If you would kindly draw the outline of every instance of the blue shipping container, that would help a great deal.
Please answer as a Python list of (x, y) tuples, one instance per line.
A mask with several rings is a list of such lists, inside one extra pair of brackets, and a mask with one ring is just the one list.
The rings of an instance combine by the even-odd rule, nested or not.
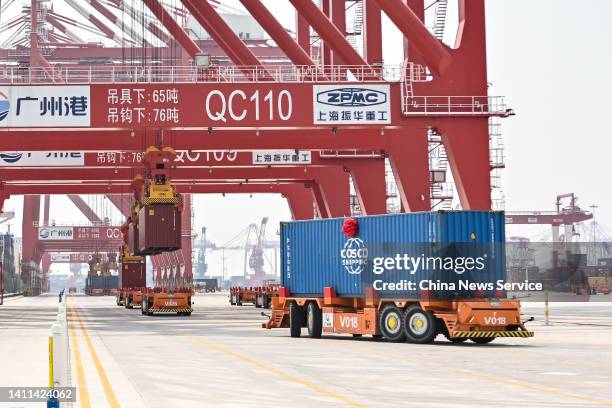
[(503, 212), (467, 211), (450, 212), (431, 212), (355, 217), (358, 223), (358, 234), (353, 237), (347, 237), (342, 230), (344, 218), (289, 222), (281, 223), (281, 239), (282, 285), (290, 290), (291, 296), (322, 296), (324, 287), (333, 287), (339, 297), (362, 297), (366, 288), (375, 288), (382, 298), (395, 298), (418, 299), (421, 291), (425, 290), (437, 298), (470, 298), (476, 290), (483, 290), (487, 296), (493, 296), (499, 280), (505, 281), (504, 216)]

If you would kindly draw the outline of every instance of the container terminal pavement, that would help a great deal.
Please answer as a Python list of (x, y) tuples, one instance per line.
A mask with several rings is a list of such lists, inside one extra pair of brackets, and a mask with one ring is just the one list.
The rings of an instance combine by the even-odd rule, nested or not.
[[(551, 309), (551, 326), (544, 326), (543, 304), (524, 303), (524, 312), (537, 318), (531, 324), (538, 335), (532, 339), (505, 338), (487, 345), (469, 343), (451, 344), (440, 336), (432, 345), (414, 345), (338, 335), (325, 336), (321, 339), (291, 338), (287, 330), (262, 330), (260, 309), (230, 307), (225, 293), (195, 295), (192, 317), (170, 316), (144, 320), (139, 312), (114, 306), (114, 298), (68, 295), (67, 303), (73, 385), (77, 388), (79, 402), (73, 405), (84, 407), (133, 407), (352, 406), (377, 406), (462, 407), (485, 406), (521, 407), (574, 407), (609, 406), (612, 402), (611, 380), (612, 374), (612, 302), (596, 304), (558, 303)], [(48, 381), (48, 340), (50, 324), (56, 317), (58, 298), (54, 293), (40, 296), (6, 299), (0, 310), (0, 347), (2, 359), (0, 386), (44, 386)], [(37, 406), (42, 404), (3, 403), (0, 407)]]

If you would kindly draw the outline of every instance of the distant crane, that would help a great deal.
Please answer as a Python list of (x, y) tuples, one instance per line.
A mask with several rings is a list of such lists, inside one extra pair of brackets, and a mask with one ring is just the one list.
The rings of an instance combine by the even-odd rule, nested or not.
[[(276, 256), (276, 251), (279, 246), (278, 241), (270, 241), (266, 239), (266, 229), (269, 218), (264, 216), (259, 225), (252, 223), (223, 245), (219, 246), (212, 242), (206, 240), (206, 227), (202, 228), (202, 238), (194, 242), (194, 249), (198, 250), (197, 259), (197, 269), (199, 277), (203, 277), (208, 270), (205, 251), (209, 250), (244, 250), (243, 267), (243, 275), (248, 284), (255, 286), (261, 284), (263, 280), (275, 278), (277, 269)], [(275, 253), (273, 262), (266, 256), (265, 249), (274, 249)], [(273, 272), (270, 274), (266, 273), (266, 263)]]
[(251, 279), (259, 281), (263, 280), (265, 276), (265, 272), (264, 268), (265, 262), (264, 248), (265, 232), (268, 220), (268, 217), (264, 217), (258, 229), (256, 224), (249, 224), (249, 231), (247, 237), (247, 242), (245, 246), (245, 278), (247, 278), (246, 262), (247, 256), (249, 261), (249, 267), (254, 273)]
[[(589, 220), (593, 218), (593, 214), (580, 208), (577, 204), (578, 196), (577, 198), (574, 193), (560, 194), (556, 198), (556, 211), (546, 211), (516, 212), (506, 211), (506, 224), (539, 225), (552, 225), (552, 242), (558, 242), (560, 238), (559, 229), (561, 225), (565, 225), (565, 231), (564, 240), (569, 242), (575, 233), (575, 228), (574, 224)], [(568, 205), (564, 206), (563, 204), (566, 199), (570, 199)]]

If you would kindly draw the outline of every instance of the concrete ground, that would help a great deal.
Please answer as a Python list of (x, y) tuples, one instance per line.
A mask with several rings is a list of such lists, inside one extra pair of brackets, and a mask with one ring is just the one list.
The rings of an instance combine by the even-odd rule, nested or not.
[[(79, 388), (80, 407), (307, 407), (318, 406), (492, 407), (571, 407), (612, 406), (612, 303), (560, 303), (551, 305), (551, 326), (543, 325), (543, 304), (525, 303), (524, 312), (538, 319), (528, 325), (537, 333), (533, 339), (497, 339), (489, 345), (464, 344), (454, 345), (442, 339), (431, 345), (396, 344), (364, 338), (329, 336), (319, 340), (290, 338), (288, 329), (267, 331), (258, 327), (264, 319), (253, 306), (229, 306), (225, 293), (195, 296), (194, 314), (190, 317), (143, 317), (138, 310), (128, 310), (115, 306), (115, 298), (74, 296), (69, 299), (72, 354), (73, 384)], [(57, 309), (57, 298), (53, 296), (11, 299), (0, 307), (0, 386), (44, 386), (47, 382), (47, 337)], [(35, 405), (0, 403), (0, 407), (39, 406)]]

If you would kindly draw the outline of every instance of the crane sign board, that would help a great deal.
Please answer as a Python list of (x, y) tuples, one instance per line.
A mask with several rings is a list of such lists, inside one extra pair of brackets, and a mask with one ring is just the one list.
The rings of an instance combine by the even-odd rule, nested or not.
[(0, 151), (0, 167), (64, 167), (85, 166), (85, 153), (76, 151), (62, 152), (40, 152), (30, 151), (14, 152)]
[(390, 85), (365, 85), (361, 86), (315, 85), (313, 94), (314, 118), (315, 124), (345, 124), (349, 125), (370, 124), (391, 124), (390, 98)]
[(90, 127), (90, 86), (10, 86), (8, 87), (0, 87), (0, 127)]
[(386, 83), (327, 83), (323, 84), (266, 82), (252, 83), (172, 83), (64, 85), (42, 86), (10, 86), (0, 87), (0, 127), (16, 128), (29, 127), (36, 128), (71, 127), (114, 128), (145, 129), (150, 128), (246, 128), (303, 127), (327, 125), (371, 126), (392, 124), (391, 100), (399, 93), (398, 88)]
[(52, 226), (47, 226), (43, 227), (39, 227), (38, 235), (38, 239), (46, 241), (53, 240), (121, 240), (122, 238), (120, 227), (113, 226), (95, 227), (80, 226), (78, 227)]

